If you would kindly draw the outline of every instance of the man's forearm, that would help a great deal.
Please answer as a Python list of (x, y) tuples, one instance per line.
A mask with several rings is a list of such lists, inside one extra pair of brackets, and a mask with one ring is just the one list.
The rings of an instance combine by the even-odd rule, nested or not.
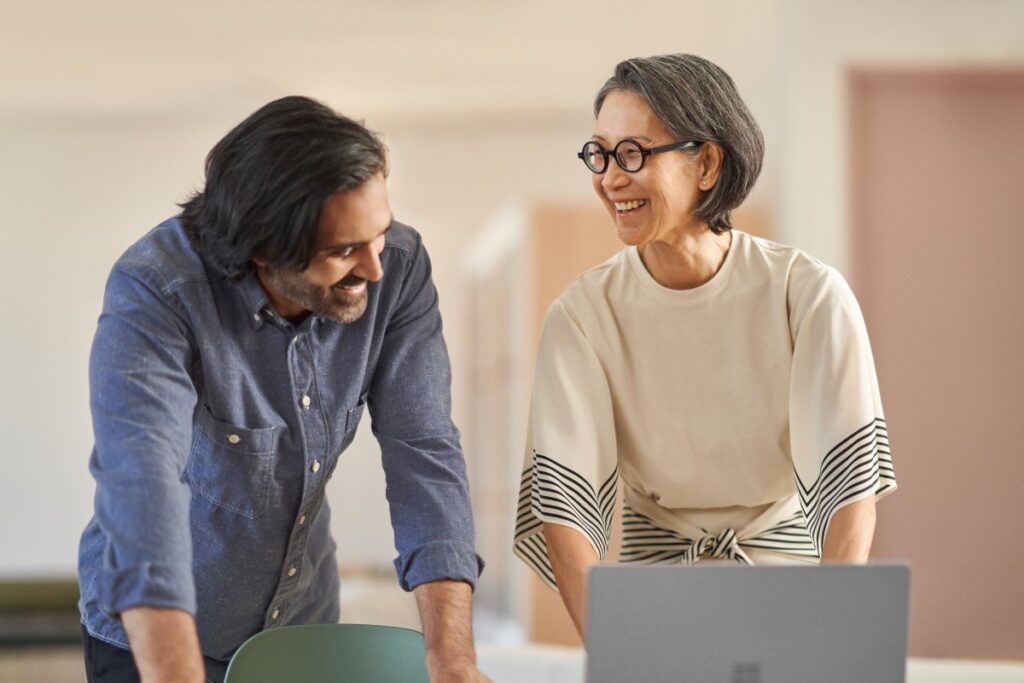
[(868, 561), (874, 531), (876, 514), (874, 496), (846, 505), (835, 512), (830, 522), (821, 558), (822, 562), (864, 563)]
[(142, 683), (204, 683), (205, 673), (194, 620), (189, 613), (181, 610), (135, 607), (124, 611), (120, 616), (129, 640)]
[(414, 590), (423, 628), (426, 648), (427, 666), (432, 681), (483, 681), (487, 680), (477, 671), (472, 629), (472, 590), (469, 584), (461, 581), (442, 580), (419, 585)]

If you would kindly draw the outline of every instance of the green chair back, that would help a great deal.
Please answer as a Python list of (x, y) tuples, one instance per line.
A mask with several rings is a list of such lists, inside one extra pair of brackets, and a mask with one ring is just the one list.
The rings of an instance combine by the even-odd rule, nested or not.
[(383, 626), (355, 624), (328, 624), (284, 627), (263, 631), (249, 638), (236, 652), (229, 664), (224, 683), (429, 683), (425, 662), (424, 640), (419, 632), (408, 629)]

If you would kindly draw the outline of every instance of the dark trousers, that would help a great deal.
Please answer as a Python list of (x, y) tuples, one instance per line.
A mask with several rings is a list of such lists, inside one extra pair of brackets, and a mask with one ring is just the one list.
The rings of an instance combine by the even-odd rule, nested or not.
[[(88, 683), (140, 683), (140, 677), (131, 652), (93, 637), (83, 626), (82, 631), (86, 676)], [(207, 683), (222, 683), (227, 669), (227, 663), (204, 657)]]

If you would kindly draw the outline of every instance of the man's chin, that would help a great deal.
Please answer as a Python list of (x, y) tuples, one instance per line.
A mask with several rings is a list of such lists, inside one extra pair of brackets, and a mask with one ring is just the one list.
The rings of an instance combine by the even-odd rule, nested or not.
[(359, 300), (332, 305), (329, 310), (319, 313), (322, 316), (341, 323), (352, 323), (360, 319), (366, 312), (368, 297), (364, 294)]

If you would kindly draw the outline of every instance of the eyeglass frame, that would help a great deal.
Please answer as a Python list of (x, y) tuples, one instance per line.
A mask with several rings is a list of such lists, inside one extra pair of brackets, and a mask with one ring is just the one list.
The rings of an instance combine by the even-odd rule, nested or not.
[[(648, 148), (631, 138), (626, 138), (617, 143), (612, 149), (608, 150), (595, 140), (587, 141), (577, 156), (591, 172), (597, 175), (602, 175), (608, 170), (609, 164), (608, 156), (612, 156), (622, 172), (633, 173), (639, 172), (644, 166), (648, 157), (665, 152), (688, 148), (692, 145), (698, 146), (703, 145), (703, 141), (696, 140), (680, 141), (651, 148)], [(641, 155), (641, 162), (637, 169), (631, 170), (625, 168), (619, 158), (617, 150), (623, 144), (628, 142), (640, 149)], [(595, 171), (587, 162), (583, 155), (587, 147), (592, 144), (597, 145), (604, 160), (604, 168), (600, 171)]]

